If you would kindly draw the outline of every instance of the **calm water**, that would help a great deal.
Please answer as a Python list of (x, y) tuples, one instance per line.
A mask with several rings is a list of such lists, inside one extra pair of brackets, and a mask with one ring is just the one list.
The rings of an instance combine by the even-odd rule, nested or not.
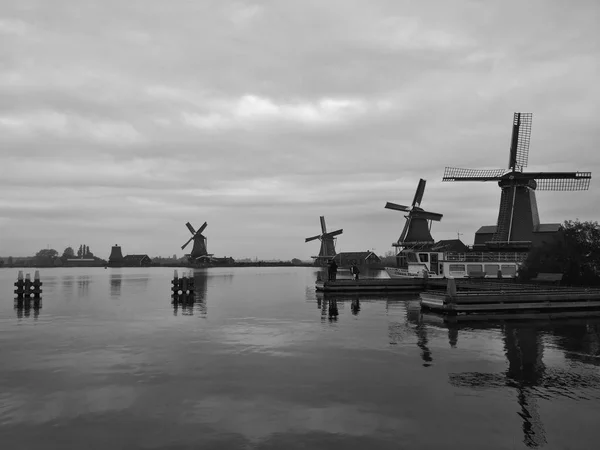
[(447, 324), (436, 316), (421, 314), (415, 297), (361, 297), (358, 309), (350, 297), (338, 298), (338, 320), (328, 319), (328, 298), (318, 298), (314, 291), (315, 270), (311, 268), (218, 268), (195, 272), (197, 292), (194, 304), (172, 306), (170, 295), (171, 269), (79, 269), (41, 269), (44, 292), (41, 306), (15, 307), (12, 292), (17, 269), (0, 269), (0, 448), (5, 449), (252, 449), (517, 449), (534, 447), (552, 449), (597, 449), (600, 437), (600, 319), (523, 322)]

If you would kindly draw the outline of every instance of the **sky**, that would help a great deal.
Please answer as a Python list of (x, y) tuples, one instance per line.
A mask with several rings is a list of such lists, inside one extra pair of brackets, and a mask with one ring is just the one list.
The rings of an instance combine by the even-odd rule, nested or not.
[(319, 216), (324, 214), (329, 230), (344, 228), (335, 245), (338, 251), (374, 250), (382, 256), (399, 236), (405, 221), (402, 212), (384, 209), (386, 201), (410, 205), (420, 177), (428, 181), (421, 207), (445, 216), (431, 228), (435, 239), (459, 238), (471, 245), (477, 228), (496, 223), (500, 192), (497, 183), (442, 183), (444, 167), (507, 168), (513, 112), (533, 112), (529, 171), (592, 171), (589, 191), (537, 193), (541, 223), (557, 223), (568, 219), (599, 220), (600, 133), (599, 117), (600, 3), (595, 0), (411, 1), (389, 0), (218, 1), (200, 0), (0, 0), (0, 255), (26, 256), (48, 247), (59, 251), (85, 243), (97, 257), (108, 258), (112, 244), (120, 244), (124, 254), (183, 255), (181, 247), (191, 235), (184, 224), (189, 221), (196, 229), (206, 220), (209, 253), (237, 258), (306, 259), (319, 252), (319, 241), (304, 243), (305, 238), (320, 233)]

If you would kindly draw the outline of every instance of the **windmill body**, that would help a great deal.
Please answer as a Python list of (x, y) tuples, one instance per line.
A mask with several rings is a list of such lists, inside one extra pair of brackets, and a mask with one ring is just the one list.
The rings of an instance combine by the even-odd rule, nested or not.
[(324, 216), (320, 216), (321, 234), (306, 238), (304, 242), (309, 242), (318, 239), (321, 241), (319, 256), (312, 256), (315, 260), (315, 265), (324, 265), (336, 255), (335, 244), (335, 237), (343, 233), (343, 229), (339, 229), (331, 232), (327, 232), (325, 220)]
[(406, 221), (403, 229), (397, 242), (391, 244), (398, 249), (403, 248), (413, 248), (415, 247), (435, 244), (431, 234), (430, 230), (432, 221), (440, 221), (443, 216), (442, 214), (425, 211), (420, 205), (422, 201), (426, 183), (426, 180), (420, 179), (411, 207), (406, 206), (389, 202), (386, 203), (385, 208), (408, 213), (405, 217)]
[(212, 254), (208, 253), (206, 244), (207, 240), (205, 236), (202, 233), (207, 226), (206, 222), (196, 231), (189, 222), (186, 225), (192, 235), (192, 237), (181, 247), (183, 251), (191, 241), (193, 241), (193, 245), (191, 253), (189, 255), (190, 259), (195, 260), (205, 257), (212, 257)]
[(496, 226), (485, 226), (480, 228), (476, 234), (474, 248), (501, 249), (515, 251), (526, 251), (542, 242), (557, 239), (561, 224), (540, 224), (535, 190), (570, 191), (588, 189), (591, 177), (591, 172), (525, 172), (523, 168), (527, 167), (532, 118), (532, 113), (514, 113), (513, 126), (509, 157), (508, 170), (500, 169), (483, 170), (446, 167), (443, 181), (496, 181), (501, 189), (501, 198)]

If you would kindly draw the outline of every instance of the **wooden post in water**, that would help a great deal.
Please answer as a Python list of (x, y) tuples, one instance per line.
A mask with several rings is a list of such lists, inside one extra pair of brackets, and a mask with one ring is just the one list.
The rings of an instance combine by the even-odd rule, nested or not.
[(33, 287), (33, 292), (34, 300), (39, 300), (41, 297), (42, 288), (41, 290), (42, 283), (40, 280), (39, 270), (36, 270), (34, 275), (34, 279), (32, 289)]
[(19, 271), (18, 274), (18, 278), (14, 285), (17, 289), (13, 292), (18, 295), (17, 296), (17, 300), (22, 300), (23, 298), (24, 292), (24, 288), (23, 271)]

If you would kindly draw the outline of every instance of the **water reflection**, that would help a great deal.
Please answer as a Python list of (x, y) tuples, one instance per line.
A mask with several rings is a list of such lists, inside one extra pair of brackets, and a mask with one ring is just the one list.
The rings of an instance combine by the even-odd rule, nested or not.
[(89, 285), (91, 281), (91, 277), (87, 275), (83, 275), (85, 276), (79, 276), (77, 279), (78, 296), (81, 298), (82, 297), (87, 297), (89, 294)]
[(19, 319), (25, 318), (29, 318), (31, 316), (31, 312), (33, 309), (33, 319), (36, 320), (38, 319), (40, 310), (42, 306), (42, 299), (14, 299), (14, 309)]
[(120, 297), (121, 293), (122, 279), (122, 275), (120, 274), (112, 273), (111, 272), (109, 281), (110, 283), (110, 296), (113, 297)]
[(599, 323), (587, 320), (567, 323), (557, 326), (548, 322), (518, 322), (514, 321), (467, 323), (451, 323), (434, 315), (422, 314), (421, 321), (434, 323), (438, 326), (449, 328), (448, 339), (451, 346), (457, 346), (459, 330), (464, 329), (470, 331), (496, 328), (502, 331), (504, 353), (509, 365), (504, 373), (467, 372), (449, 374), (449, 383), (456, 387), (473, 389), (502, 388), (507, 386), (515, 389), (519, 415), (522, 420), (523, 443), (528, 447), (535, 448), (547, 444), (546, 435), (543, 422), (538, 410), (537, 398), (550, 399), (558, 395), (571, 396), (574, 389), (595, 390), (600, 386), (600, 377), (593, 373), (585, 375), (572, 373), (558, 368), (548, 369), (544, 363), (544, 331), (550, 329), (554, 335), (568, 329), (569, 337), (556, 342), (568, 342), (570, 346), (578, 347), (578, 355), (584, 351), (597, 352), (600, 339), (591, 338), (595, 343), (587, 348), (579, 345), (580, 340), (572, 338), (578, 335), (582, 336), (591, 328), (598, 331)]
[(173, 307), (173, 313), (176, 317), (180, 313), (182, 315), (189, 316), (194, 315), (194, 311), (198, 312), (200, 316), (205, 318), (207, 315), (207, 296), (208, 274), (204, 271), (197, 271), (193, 273), (194, 283), (194, 292), (188, 294), (172, 295), (171, 299)]

